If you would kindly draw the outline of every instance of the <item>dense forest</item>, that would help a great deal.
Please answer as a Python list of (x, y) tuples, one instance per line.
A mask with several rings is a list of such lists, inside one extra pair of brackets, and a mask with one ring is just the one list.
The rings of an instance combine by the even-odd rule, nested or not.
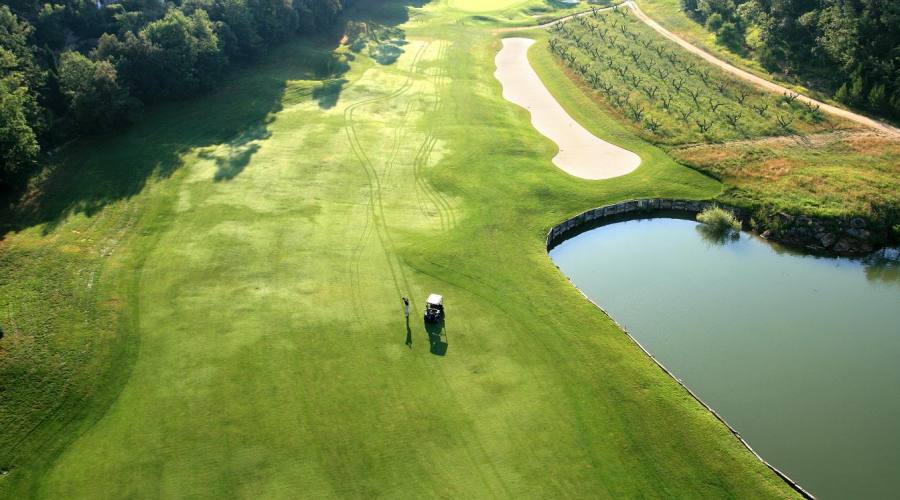
[(295, 34), (315, 32), (333, 23), (347, 0), (175, 0), (59, 0), (51, 4), (38, 0), (5, 0), (0, 3), (0, 156), (0, 191), (21, 183), (37, 162), (42, 151), (80, 134), (97, 134), (136, 120), (143, 106), (186, 97), (211, 89), (229, 64), (259, 56), (266, 48)]
[(835, 99), (848, 105), (890, 118), (900, 119), (900, 3), (896, 0), (681, 0), (682, 10), (716, 34), (719, 41), (737, 51), (751, 53), (768, 69), (794, 75), (813, 82), (814, 86), (830, 93)]

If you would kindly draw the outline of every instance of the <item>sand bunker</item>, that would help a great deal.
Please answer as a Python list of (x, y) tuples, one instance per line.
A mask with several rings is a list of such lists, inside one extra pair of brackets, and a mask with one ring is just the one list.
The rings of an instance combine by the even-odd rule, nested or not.
[(634, 153), (597, 138), (571, 118), (545, 87), (527, 59), (527, 51), (535, 40), (523, 38), (507, 38), (502, 40), (503, 46), (495, 60), (497, 68), (495, 75), (502, 85), (504, 98), (530, 111), (533, 125), (538, 131), (558, 145), (560, 151), (552, 160), (555, 165), (571, 175), (586, 179), (606, 179), (628, 174), (640, 165), (640, 157)]

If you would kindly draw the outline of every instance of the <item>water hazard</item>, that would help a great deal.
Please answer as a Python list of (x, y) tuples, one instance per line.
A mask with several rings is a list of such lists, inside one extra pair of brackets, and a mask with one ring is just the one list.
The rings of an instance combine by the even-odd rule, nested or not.
[(632, 333), (646, 348), (736, 428), (762, 456), (820, 498), (895, 498), (900, 486), (900, 265), (882, 257), (860, 260), (799, 255), (744, 233), (735, 238), (713, 239), (694, 221), (669, 218), (656, 218), (615, 223), (587, 231), (556, 246), (549, 254), (562, 271)]

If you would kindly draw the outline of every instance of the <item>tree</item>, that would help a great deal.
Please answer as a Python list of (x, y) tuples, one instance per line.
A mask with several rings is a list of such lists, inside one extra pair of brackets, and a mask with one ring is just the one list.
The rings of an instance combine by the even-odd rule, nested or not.
[(248, 5), (246, 0), (221, 0), (221, 20), (229, 29), (233, 38), (232, 47), (228, 51), (234, 58), (249, 58), (257, 55), (264, 49), (264, 42), (259, 33), (254, 16)]
[[(298, 9), (306, 9), (306, 3), (298, 0), (296, 6), (292, 8), (291, 2), (283, 0), (247, 0), (249, 8), (253, 13), (258, 34), (269, 44), (286, 39), (291, 34), (297, 30), (299, 23)], [(308, 16), (312, 19), (313, 13), (309, 11)]]
[(857, 75), (852, 81), (849, 91), (849, 103), (856, 105), (862, 104), (864, 96), (864, 84), (861, 76)]
[(870, 90), (867, 97), (867, 101), (870, 108), (874, 110), (879, 110), (883, 105), (885, 101), (885, 85), (874, 85)]
[(844, 103), (849, 103), (850, 101), (849, 92), (848, 87), (846, 82), (844, 82), (835, 93), (834, 96), (837, 101)]
[(818, 26), (820, 33), (816, 40), (817, 45), (822, 48), (827, 55), (846, 69), (852, 64), (855, 58), (855, 54), (859, 47), (859, 36), (857, 19), (848, 8), (836, 5), (823, 9), (818, 19)]
[(61, 5), (44, 4), (37, 16), (35, 38), (38, 45), (42, 47), (46, 47), (53, 50), (61, 50), (65, 44), (66, 37), (65, 18), (65, 6)]
[(150, 23), (138, 34), (127, 32), (121, 39), (114, 35), (105, 35), (101, 37), (93, 55), (96, 60), (108, 60), (114, 65), (120, 78), (125, 81), (134, 94), (147, 101), (159, 101), (165, 98), (182, 97), (210, 88), (218, 78), (227, 63), (227, 59), (222, 52), (212, 24), (205, 10), (198, 10), (189, 16), (174, 8), (169, 10), (163, 18)]
[(9, 185), (16, 180), (15, 175), (34, 163), (40, 150), (37, 136), (43, 129), (43, 113), (37, 99), (37, 92), (43, 84), (43, 73), (35, 64), (32, 50), (27, 42), (33, 31), (32, 27), (13, 13), (6, 5), (0, 5), (0, 183)]
[(739, 49), (743, 44), (743, 36), (740, 32), (735, 24), (731, 22), (723, 22), (717, 33), (717, 40), (721, 43), (733, 49)]
[(25, 83), (33, 92), (43, 84), (43, 74), (35, 63), (33, 51), (28, 42), (34, 31), (33, 27), (26, 21), (18, 17), (5, 5), (0, 5), (0, 46), (12, 53), (15, 57), (18, 70), (25, 79)]
[(59, 85), (67, 105), (69, 122), (81, 131), (103, 131), (130, 120), (137, 107), (136, 101), (129, 96), (128, 92), (119, 85), (115, 68), (109, 61), (93, 61), (78, 52), (66, 52), (61, 55), (59, 66)]
[(698, 5), (698, 0), (680, 0), (681, 9), (685, 12), (690, 16), (696, 16), (696, 13)]
[(27, 110), (34, 105), (32, 97), (26, 85), (23, 73), (17, 70), (19, 65), (15, 54), (3, 47), (0, 47), (0, 183), (9, 185), (16, 180), (15, 175), (34, 162), (39, 152), (39, 148), (36, 135), (28, 119)]
[(706, 20), (706, 28), (714, 33), (719, 31), (723, 24), (723, 19), (722, 15), (716, 12), (708, 16)]

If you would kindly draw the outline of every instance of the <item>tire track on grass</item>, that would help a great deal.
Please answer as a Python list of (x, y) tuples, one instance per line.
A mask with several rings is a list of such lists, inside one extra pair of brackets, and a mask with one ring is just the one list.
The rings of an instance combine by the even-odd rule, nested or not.
[[(385, 219), (382, 184), (388, 177), (393, 168), (401, 137), (400, 127), (395, 132), (391, 156), (387, 162), (380, 178), (359, 139), (353, 120), (353, 112), (360, 107), (374, 102), (396, 98), (406, 92), (412, 85), (413, 76), (417, 73), (421, 55), (427, 45), (419, 50), (411, 66), (407, 82), (392, 94), (379, 98), (362, 101), (345, 113), (346, 129), (354, 152), (365, 170), (368, 180), (370, 196), (368, 204), (369, 216), (365, 226), (376, 234), (388, 261), (395, 287), (400, 294), (400, 282), (409, 290), (409, 284), (403, 266), (394, 252), (394, 244)], [(507, 495), (511, 493), (506, 486), (496, 466), (481, 444), (472, 445), (469, 439), (462, 437), (463, 452), (478, 471), (479, 479), (491, 495), (495, 495), (495, 489), (489, 480), (477, 465), (476, 455), (480, 453), (484, 460)], [(437, 140), (433, 135), (433, 126), (424, 144), (429, 154)], [(356, 293), (359, 294), (359, 263), (361, 256), (361, 247), (357, 257)], [(436, 102), (433, 106), (433, 111), (440, 108), (440, 96), (436, 91)], [(453, 402), (457, 407), (464, 408), (457, 396), (453, 393)], [(442, 371), (441, 376), (447, 388), (451, 387), (446, 375)], [(437, 60), (441, 60), (447, 49), (444, 44)], [(404, 113), (404, 124), (408, 116), (411, 103)], [(447, 210), (450, 204), (440, 198)], [(357, 294), (356, 301), (359, 306), (359, 298)], [(398, 270), (395, 274), (395, 264)]]
[[(354, 113), (360, 108), (378, 102), (391, 100), (407, 92), (412, 86), (422, 54), (431, 44), (427, 41), (416, 53), (410, 65), (406, 79), (401, 86), (391, 93), (359, 101), (348, 106), (344, 112), (344, 129), (353, 152), (365, 172), (369, 196), (366, 203), (367, 216), (365, 220), (363, 232), (352, 253), (351, 264), (351, 286), (355, 311), (359, 317), (361, 312), (360, 288), (361, 289), (360, 268), (363, 251), (372, 232), (378, 236), (380, 244), (388, 261), (388, 265), (395, 288), (400, 295), (402, 291), (394, 267), (393, 242), (388, 247), (385, 243), (387, 228), (384, 219), (381, 180), (373, 164), (361, 142), (354, 121)], [(405, 287), (409, 288), (402, 266), (398, 264)], [(399, 150), (399, 144), (394, 144), (392, 151)], [(395, 133), (395, 142), (398, 137)]]
[[(453, 208), (440, 191), (424, 176), (423, 172), (427, 165), (438, 140), (434, 133), (436, 128), (433, 124), (429, 124), (426, 138), (418, 150), (413, 163), (413, 169), (414, 179), (417, 186), (417, 197), (419, 201), (420, 211), (427, 216), (431, 215), (424, 208), (419, 195), (420, 190), (431, 203), (439, 215), (441, 231), (447, 231), (457, 223)], [(438, 71), (433, 79), (434, 93), (435, 99), (430, 112), (437, 114), (443, 107), (442, 92), (446, 84), (447, 71), (440, 65)], [(442, 42), (438, 60), (442, 60), (446, 55), (449, 46), (449, 42)]]
[[(427, 158), (423, 160), (424, 155), (433, 148), (432, 140), (433, 136), (433, 131), (430, 125), (426, 132), (425, 140), (421, 143), (416, 152), (413, 162), (413, 173), (417, 203), (420, 211), (424, 217), (431, 218), (433, 214), (426, 208), (426, 204), (431, 204), (438, 213), (440, 227), (442, 231), (445, 229), (444, 217), (441, 212), (441, 208), (435, 200), (429, 190), (427, 185), (423, 184), (420, 173), (423, 162), (427, 162)], [(437, 110), (439, 106), (440, 94), (437, 84), (437, 75), (433, 83), (435, 87), (435, 103), (432, 107), (432, 111)], [(444, 57), (445, 51), (445, 46), (442, 42), (441, 50), (438, 56), (439, 61)], [(423, 202), (423, 196), (427, 198), (427, 202)], [(438, 72), (442, 71), (438, 65)]]
[[(436, 99), (433, 111), (435, 114), (444, 108), (443, 92), (447, 84), (449, 73), (442, 65), (435, 79), (435, 91)], [(450, 203), (443, 193), (426, 178), (425, 182), (432, 190), (440, 203), (443, 204), (447, 212), (449, 223), (448, 229), (456, 225), (456, 215), (455, 211)], [(441, 57), (445, 57), (450, 45), (448, 41), (443, 43)], [(429, 151), (429, 159), (438, 139), (435, 139), (434, 143)], [(430, 132), (433, 136), (436, 127), (432, 126)]]

